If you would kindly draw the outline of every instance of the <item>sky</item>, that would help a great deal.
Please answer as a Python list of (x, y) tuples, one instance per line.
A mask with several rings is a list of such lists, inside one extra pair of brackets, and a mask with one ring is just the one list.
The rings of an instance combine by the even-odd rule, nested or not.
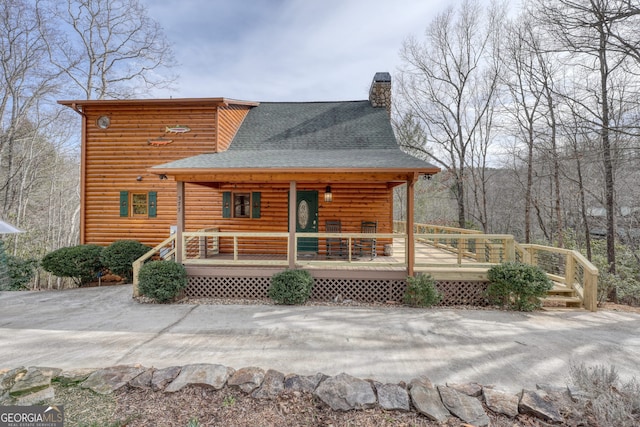
[(428, 24), (452, 2), (439, 0), (183, 0), (143, 0), (147, 7), (148, 14), (164, 28), (165, 34), (173, 46), (175, 63), (173, 70), (179, 77), (174, 91), (155, 91), (155, 97), (219, 97), (255, 101), (331, 101), (367, 99), (372, 78), (376, 72), (389, 71), (393, 80), (401, 63), (400, 52), (403, 41), (411, 35), (421, 39)]

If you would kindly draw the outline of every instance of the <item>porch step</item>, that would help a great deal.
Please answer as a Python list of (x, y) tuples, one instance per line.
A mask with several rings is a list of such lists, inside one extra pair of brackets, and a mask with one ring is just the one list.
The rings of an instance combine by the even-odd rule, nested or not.
[(582, 302), (580, 298), (576, 296), (567, 296), (555, 295), (551, 295), (542, 299), (543, 307), (546, 308), (582, 308)]
[(582, 302), (575, 290), (564, 285), (556, 282), (551, 290), (547, 292), (547, 296), (541, 300), (545, 309), (562, 309), (571, 308), (573, 309), (582, 307)]

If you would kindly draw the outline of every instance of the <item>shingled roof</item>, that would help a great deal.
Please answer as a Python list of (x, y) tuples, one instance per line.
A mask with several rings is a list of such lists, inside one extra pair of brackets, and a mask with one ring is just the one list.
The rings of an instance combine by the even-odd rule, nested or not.
[(226, 152), (205, 154), (183, 159), (157, 166), (152, 169), (225, 169), (248, 168), (264, 169), (335, 168), (365, 168), (422, 169), (435, 167), (400, 150), (393, 132), (387, 112), (384, 108), (374, 108), (369, 101), (344, 101), (340, 102), (264, 102), (251, 109)]

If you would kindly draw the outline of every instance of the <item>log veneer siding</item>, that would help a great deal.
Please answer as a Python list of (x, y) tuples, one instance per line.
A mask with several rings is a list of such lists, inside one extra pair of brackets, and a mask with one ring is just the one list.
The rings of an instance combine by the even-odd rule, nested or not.
[[(226, 148), (251, 106), (247, 105), (232, 105), (228, 106), (187, 104), (172, 105), (121, 101), (117, 106), (90, 104), (82, 107), (85, 134), (83, 142), (82, 229), (81, 242), (105, 245), (121, 239), (134, 239), (149, 245), (156, 245), (168, 236), (171, 225), (176, 223), (176, 183), (172, 180), (160, 180), (158, 176), (147, 172), (147, 168), (182, 158)], [(187, 229), (200, 229), (211, 225), (211, 209), (220, 205), (219, 194), (206, 187), (187, 183), (187, 202), (190, 207), (187, 217)], [(157, 193), (157, 214), (155, 218), (120, 217), (120, 191)], [(166, 126), (187, 125), (191, 130), (185, 133), (166, 133)], [(149, 145), (148, 140), (161, 137), (174, 141), (164, 146)], [(99, 128), (95, 122), (102, 115), (110, 117), (110, 126), (106, 129)]]

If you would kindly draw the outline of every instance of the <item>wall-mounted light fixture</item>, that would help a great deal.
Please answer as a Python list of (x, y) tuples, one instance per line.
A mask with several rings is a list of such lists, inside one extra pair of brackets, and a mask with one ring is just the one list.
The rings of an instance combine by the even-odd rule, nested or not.
[(333, 198), (333, 196), (331, 186), (326, 186), (324, 197), (325, 202), (332, 202)]
[(137, 176), (136, 180), (139, 182), (143, 180), (143, 177), (141, 176)]
[(160, 174), (159, 177), (160, 180), (167, 180), (168, 178), (166, 174)]

